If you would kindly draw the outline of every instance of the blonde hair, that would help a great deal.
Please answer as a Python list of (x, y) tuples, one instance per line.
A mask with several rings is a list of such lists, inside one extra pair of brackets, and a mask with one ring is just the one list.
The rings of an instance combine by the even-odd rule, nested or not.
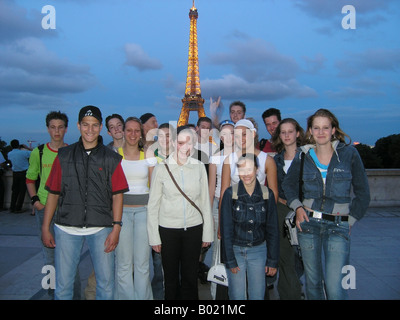
[[(335, 128), (335, 133), (331, 136), (331, 141), (338, 140), (344, 143), (348, 145), (351, 143), (351, 139), (349, 135), (347, 135), (344, 131), (340, 129), (339, 125), (339, 121), (333, 113), (326, 109), (319, 109), (312, 115), (307, 119), (307, 123), (306, 140), (308, 143), (315, 144), (315, 141), (310, 132), (310, 128), (312, 128), (313, 122), (316, 117), (324, 117), (329, 119), (331, 123), (332, 128)], [(348, 144), (346, 142), (346, 136), (349, 140)]]

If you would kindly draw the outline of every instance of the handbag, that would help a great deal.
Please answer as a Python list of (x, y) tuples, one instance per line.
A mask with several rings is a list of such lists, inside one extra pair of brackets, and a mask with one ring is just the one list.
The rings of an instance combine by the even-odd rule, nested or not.
[(166, 162), (165, 165), (165, 166), (172, 180), (177, 188), (180, 192), (190, 204), (198, 210), (202, 218), (204, 224), (204, 220), (203, 215), (201, 211), (195, 203), (184, 193), (177, 183), (170, 170)]
[(217, 243), (214, 244), (217, 245), (216, 250), (216, 260), (214, 265), (210, 267), (209, 272), (208, 270), (207, 280), (223, 286), (228, 286), (228, 281), (226, 269), (224, 264), (222, 262), (221, 264), (220, 255), (220, 249), (221, 243), (220, 239), (217, 239)]
[[(297, 246), (299, 245), (297, 233), (296, 220), (296, 215), (295, 211), (291, 210), (286, 216), (285, 218), (284, 225), (285, 232), (289, 240), (289, 241), (292, 246)], [(302, 189), (303, 181), (302, 177), (303, 175), (304, 158), (304, 154), (302, 151), (301, 156), (301, 162), (299, 178), (299, 200), (302, 201), (303, 195)]]
[(286, 233), (287, 236), (291, 245), (295, 246), (299, 245), (297, 234), (297, 230), (295, 222), (296, 217), (296, 213), (292, 210), (286, 215), (285, 219), (285, 223), (284, 226)]

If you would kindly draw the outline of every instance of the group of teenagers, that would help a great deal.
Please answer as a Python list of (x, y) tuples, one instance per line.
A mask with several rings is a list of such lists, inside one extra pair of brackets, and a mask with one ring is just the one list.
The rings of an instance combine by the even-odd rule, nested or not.
[[(229, 105), (230, 119), (219, 122), (212, 108), (218, 103), (211, 100), (212, 118), (200, 117), (196, 125), (187, 125), (176, 128), (170, 123), (159, 124), (152, 113), (124, 119), (116, 113), (104, 119), (108, 133), (114, 140), (105, 146), (101, 134), (103, 119), (100, 109), (94, 106), (82, 107), (78, 116), (79, 141), (68, 146), (63, 142), (68, 125), (68, 117), (60, 112), (49, 112), (46, 122), (51, 141), (45, 145), (42, 156), (37, 148), (32, 151), (27, 176), (27, 185), (36, 213), (46, 264), (54, 264), (56, 273), (55, 299), (72, 299), (80, 293), (79, 261), (84, 241), (88, 245), (94, 270), (96, 299), (148, 300), (153, 299), (173, 300), (177, 299), (198, 300), (198, 271), (208, 249), (212, 247), (212, 264), (220, 258), (225, 265), (228, 281), (226, 297), (231, 300), (265, 300), (267, 278), (278, 277), (277, 288), (280, 299), (302, 299), (302, 284), (300, 280), (303, 270), (305, 275), (305, 295), (307, 299), (348, 299), (347, 292), (342, 285), (342, 268), (349, 264), (351, 226), (365, 215), (370, 199), (368, 183), (362, 161), (356, 149), (350, 145), (350, 139), (340, 128), (336, 116), (326, 109), (319, 109), (307, 119), (307, 130), (303, 130), (296, 120), (291, 118), (281, 119), (279, 110), (270, 108), (261, 116), (272, 139), (258, 141), (258, 126), (254, 118), (245, 118), (246, 106), (238, 100)], [(290, 210), (295, 210), (299, 247), (291, 246), (284, 229), (284, 219)], [(211, 297), (217, 299), (217, 285), (211, 282)]]

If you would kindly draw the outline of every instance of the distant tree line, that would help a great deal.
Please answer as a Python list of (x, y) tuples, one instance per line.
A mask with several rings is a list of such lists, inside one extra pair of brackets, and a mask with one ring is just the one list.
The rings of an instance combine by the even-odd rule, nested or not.
[(377, 140), (373, 148), (364, 144), (359, 144), (355, 146), (358, 151), (366, 169), (373, 169), (386, 168), (384, 169), (400, 168), (400, 134), (394, 134)]

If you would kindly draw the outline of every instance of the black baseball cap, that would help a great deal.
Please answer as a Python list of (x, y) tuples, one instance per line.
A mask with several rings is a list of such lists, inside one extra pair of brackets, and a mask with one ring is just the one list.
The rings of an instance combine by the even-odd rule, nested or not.
[(84, 117), (89, 116), (95, 117), (101, 124), (102, 122), (102, 115), (100, 110), (98, 107), (89, 105), (82, 108), (79, 113), (79, 122), (81, 122)]

